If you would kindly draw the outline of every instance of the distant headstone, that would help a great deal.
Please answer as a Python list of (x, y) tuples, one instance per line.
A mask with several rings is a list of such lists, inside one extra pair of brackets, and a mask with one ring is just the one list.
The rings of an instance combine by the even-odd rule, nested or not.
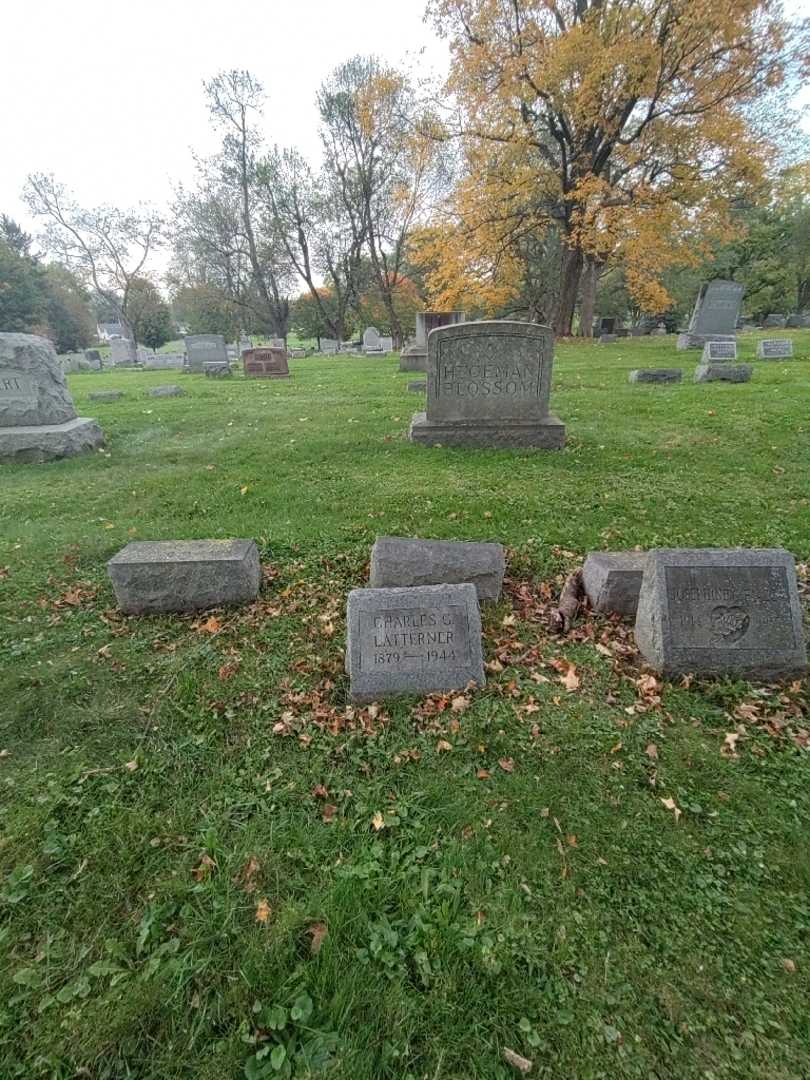
[(328, 355), (333, 355), (338, 352), (339, 344), (338, 340), (327, 338), (321, 338), (320, 341), (321, 352)]
[(137, 350), (134, 342), (128, 338), (120, 337), (114, 337), (110, 339), (110, 359), (113, 367), (128, 366), (133, 366), (137, 360)]
[(737, 352), (736, 341), (731, 340), (729, 341), (707, 341), (704, 347), (701, 362), (703, 364), (715, 362), (728, 361), (733, 361), (737, 359)]
[(684, 371), (680, 368), (654, 368), (652, 369), (634, 369), (629, 372), (629, 383), (681, 383)]
[(788, 328), (810, 328), (810, 313), (796, 313), (787, 317), (785, 325)]
[(414, 341), (401, 351), (399, 371), (427, 371), (427, 342), (429, 333), (433, 330), (444, 326), (457, 325), (464, 322), (466, 317), (465, 312), (461, 311), (425, 311), (416, 314), (416, 331)]
[(253, 601), (258, 595), (261, 575), (258, 548), (253, 540), (236, 539), (232, 540), (211, 540), (131, 542), (107, 563), (119, 608), (126, 613), (191, 612), (217, 606), (242, 604)]
[(772, 359), (786, 359), (793, 358), (793, 342), (789, 339), (764, 339), (758, 342), (757, 351), (757, 358), (765, 360)]
[(619, 321), (616, 317), (602, 317), (599, 322), (599, 336), (607, 334), (608, 335), (614, 335)]
[(238, 359), (238, 353), (236, 345), (226, 345), (226, 352), (229, 359)]
[(658, 324), (651, 332), (651, 336), (667, 336), (667, 331), (666, 326), (663, 324)]
[(740, 307), (744, 293), (744, 286), (735, 282), (723, 280), (715, 280), (702, 285), (697, 298), (687, 331), (678, 337), (677, 349), (702, 348), (708, 340), (713, 340), (733, 338), (739, 315)]
[(285, 339), (280, 337), (272, 337), (269, 343), (269, 347), (275, 349), (285, 349), (286, 347)]
[(284, 349), (261, 347), (246, 351), (243, 356), (245, 378), (289, 378), (290, 376), (286, 351)]
[(144, 368), (147, 370), (182, 370), (185, 366), (185, 355), (182, 353), (153, 353), (144, 359)]
[(407, 391), (414, 393), (425, 393), (427, 390), (427, 380), (418, 380), (416, 381), (407, 382)]
[(89, 400), (97, 402), (113, 402), (119, 400), (124, 396), (124, 392), (119, 390), (102, 390), (104, 391), (92, 392), (88, 395)]
[(386, 537), (377, 537), (371, 553), (369, 583), (372, 588), (403, 587), (444, 584), (470, 583), (474, 585), (479, 600), (497, 600), (500, 596), (505, 569), (504, 547), (496, 543), (466, 542)]
[(252, 340), (248, 336), (244, 335), (239, 339), (239, 350), (240, 356), (247, 350), (251, 349), (253, 347)]
[(300, 347), (290, 349), (288, 352), (289, 358), (306, 358), (307, 354), (307, 349)]
[(480, 613), (475, 587), (466, 583), (403, 588), (357, 589), (351, 591), (348, 598), (346, 668), (350, 676), (352, 701), (363, 703), (408, 694), (425, 694), (466, 688), (469, 684), (484, 685)]
[(213, 362), (210, 361), (203, 364), (203, 372), (206, 377), (213, 378), (228, 378), (231, 374), (230, 362), (217, 361)]
[(620, 339), (626, 338), (630, 336), (630, 331), (626, 328), (621, 327), (617, 327), (615, 331), (616, 337)]
[(185, 390), (180, 386), (173, 384), (167, 384), (148, 389), (148, 395), (152, 397), (174, 397), (185, 396)]
[(104, 436), (96, 420), (78, 416), (51, 341), (39, 336), (11, 333), (0, 333), (0, 462), (40, 462), (74, 455), (103, 446)]
[(393, 349), (393, 338), (390, 336), (380, 336), (380, 348), (383, 353), (390, 353)]
[(808, 664), (793, 556), (783, 549), (655, 549), (648, 553), (638, 605), (635, 632), (637, 645), (650, 666), (670, 677), (688, 673), (770, 678), (803, 673)]
[(604, 344), (608, 344), (613, 343), (619, 339), (615, 333), (602, 333), (599, 338), (599, 343)]
[(747, 382), (751, 380), (753, 369), (752, 365), (746, 364), (736, 364), (725, 362), (706, 364), (700, 363), (695, 369), (694, 382), (699, 383), (718, 381), (726, 381), (736, 383)]
[(554, 337), (550, 328), (531, 323), (492, 320), (444, 326), (432, 331), (428, 338), (428, 384), (426, 412), (414, 414), (410, 430), (410, 440), (427, 445), (510, 448), (528, 447), (559, 449), (565, 445), (565, 425), (549, 409)]
[(783, 314), (769, 314), (765, 319), (763, 323), (763, 328), (786, 328), (786, 316)]
[(185, 343), (188, 371), (195, 373), (202, 373), (206, 362), (216, 362), (227, 363), (228, 358), (224, 336), (217, 334), (202, 334), (198, 335), (185, 335)]
[(90, 365), (91, 369), (96, 370), (102, 370), (102, 361), (100, 352), (96, 349), (85, 349), (84, 354), (86, 359)]
[(364, 331), (362, 340), (363, 352), (367, 354), (380, 353), (382, 352), (380, 335), (376, 327), (370, 326)]
[(583, 568), (583, 585), (591, 607), (598, 612), (635, 616), (647, 553), (632, 551), (613, 552), (589, 552)]

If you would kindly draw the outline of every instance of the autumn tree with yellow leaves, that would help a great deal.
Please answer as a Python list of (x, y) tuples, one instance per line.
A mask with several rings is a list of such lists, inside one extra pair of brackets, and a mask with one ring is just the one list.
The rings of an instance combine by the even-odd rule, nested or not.
[(767, 177), (768, 145), (749, 120), (754, 106), (780, 84), (799, 51), (799, 36), (773, 0), (454, 0), (433, 0), (430, 10), (438, 28), (449, 39), (452, 61), (447, 91), (456, 108), (455, 125), (462, 147), (463, 166), (444, 227), (421, 233), (418, 252), (431, 268), (427, 279), (436, 301), (455, 304), (466, 295), (496, 308), (514, 294), (526, 266), (527, 241), (555, 228), (562, 239), (558, 294), (548, 315), (557, 335), (570, 335), (584, 270), (620, 257), (633, 295), (645, 311), (663, 310), (669, 301), (659, 279), (667, 267), (704, 258), (711, 243), (733, 236), (733, 205), (761, 189)]

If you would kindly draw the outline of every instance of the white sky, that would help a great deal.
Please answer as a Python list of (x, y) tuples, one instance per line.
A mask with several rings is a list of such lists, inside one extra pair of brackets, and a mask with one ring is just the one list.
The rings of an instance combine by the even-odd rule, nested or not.
[[(193, 181), (192, 147), (204, 153), (214, 149), (217, 140), (209, 127), (201, 83), (221, 69), (247, 68), (263, 82), (268, 95), (264, 124), (268, 142), (295, 146), (315, 160), (318, 150), (315, 93), (326, 73), (351, 55), (374, 53), (394, 63), (410, 62), (423, 71), (443, 72), (447, 62), (446, 46), (423, 20), (425, 0), (142, 0), (137, 4), (103, 0), (1, 0), (3, 102), (0, 106), (0, 210), (32, 227), (19, 193), (28, 172), (53, 172), (85, 206), (107, 202), (124, 208), (144, 201), (166, 206), (176, 180)], [(786, 9), (798, 15), (807, 0), (787, 0)]]

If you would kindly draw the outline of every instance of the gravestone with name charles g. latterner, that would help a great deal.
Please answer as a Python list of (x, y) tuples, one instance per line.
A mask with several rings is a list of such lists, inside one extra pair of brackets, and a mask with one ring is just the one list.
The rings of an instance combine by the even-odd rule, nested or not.
[(644, 568), (635, 626), (636, 643), (649, 664), (669, 677), (688, 673), (767, 678), (802, 674), (807, 668), (807, 654), (793, 557), (784, 549), (655, 549), (649, 552)]
[(78, 417), (63, 373), (51, 342), (44, 338), (28, 334), (0, 333), (0, 462), (40, 462), (74, 455), (100, 447), (104, 441), (103, 433), (94, 418)]
[(703, 348), (708, 340), (730, 340), (734, 339), (741, 304), (744, 293), (744, 286), (736, 282), (724, 280), (714, 280), (701, 286), (687, 330), (679, 335), (677, 342), (677, 349)]
[(565, 445), (565, 426), (549, 409), (554, 340), (553, 333), (548, 327), (523, 322), (492, 320), (436, 328), (428, 336), (427, 406), (425, 412), (414, 414), (410, 430), (410, 440), (427, 445), (506, 448), (528, 447), (558, 449)]

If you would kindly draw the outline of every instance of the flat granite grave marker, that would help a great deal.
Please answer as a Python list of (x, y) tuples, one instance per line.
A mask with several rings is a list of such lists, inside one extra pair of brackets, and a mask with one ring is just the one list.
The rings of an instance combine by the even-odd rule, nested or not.
[(100, 447), (104, 442), (103, 433), (94, 418), (78, 417), (52, 343), (44, 338), (29, 334), (0, 333), (0, 462), (40, 462), (74, 455)]
[(253, 540), (232, 539), (228, 540), (211, 540), (131, 542), (108, 562), (108, 570), (119, 606), (125, 613), (190, 612), (223, 605), (235, 605), (251, 602), (258, 594), (261, 576), (258, 548)]
[(599, 339), (599, 344), (609, 344), (613, 343), (618, 340), (618, 335), (612, 332), (610, 333), (604, 333), (600, 334)]
[(733, 339), (739, 315), (740, 307), (744, 293), (744, 286), (735, 282), (724, 280), (715, 280), (702, 285), (699, 292), (687, 331), (678, 336), (677, 349), (701, 348), (710, 340)]
[(630, 371), (628, 382), (633, 383), (678, 383), (682, 381), (683, 374), (683, 370), (679, 368), (655, 368), (651, 369), (635, 369)]
[(428, 383), (426, 412), (414, 414), (409, 433), (410, 440), (427, 445), (473, 447), (561, 449), (565, 444), (565, 426), (549, 409), (554, 337), (549, 327), (523, 322), (493, 320), (446, 326), (433, 330), (428, 337)]
[(289, 378), (290, 376), (286, 351), (283, 349), (262, 347), (248, 350), (243, 354), (244, 364), (244, 373), (246, 378)]
[(703, 364), (715, 362), (728, 361), (736, 361), (737, 357), (737, 348), (735, 340), (726, 340), (724, 341), (707, 341), (704, 346), (701, 362)]
[(778, 359), (789, 359), (793, 358), (793, 342), (789, 339), (763, 339), (758, 343), (757, 352), (757, 358), (765, 360)]
[(417, 313), (415, 319), (416, 331), (414, 341), (401, 351), (399, 370), (423, 372), (427, 371), (427, 343), (429, 334), (432, 330), (445, 326), (456, 325), (465, 322), (466, 316), (465, 311), (427, 311)]
[(654, 549), (648, 553), (639, 599), (635, 629), (636, 643), (649, 665), (668, 676), (695, 673), (768, 678), (800, 674), (807, 668), (807, 654), (793, 557), (784, 549)]
[(648, 552), (621, 551), (617, 552), (591, 552), (587, 555), (583, 569), (583, 586), (592, 608), (600, 612), (635, 616)]
[(465, 688), (470, 682), (482, 687), (485, 683), (483, 663), (480, 612), (475, 588), (471, 583), (402, 588), (356, 589), (349, 593), (347, 608), (347, 636), (346, 669), (350, 676), (352, 701), (363, 703), (406, 694), (425, 694)]
[(150, 388), (147, 394), (152, 397), (174, 397), (185, 396), (185, 390), (181, 387), (175, 384), (169, 384)]
[(208, 362), (228, 363), (228, 358), (225, 340), (223, 335), (215, 334), (201, 334), (199, 335), (186, 335), (184, 340), (186, 349), (187, 367), (190, 372), (201, 374), (204, 370), (204, 364)]
[(726, 381), (734, 383), (740, 383), (750, 381), (753, 373), (753, 366), (749, 364), (735, 364), (726, 362), (708, 364), (700, 363), (695, 370), (694, 379), (696, 383), (719, 381)]
[(114, 390), (113, 389), (95, 392), (91, 392), (88, 396), (89, 400), (97, 402), (113, 402), (119, 400), (124, 397), (124, 392), (120, 390)]
[(156, 353), (147, 356), (144, 361), (144, 370), (182, 370), (185, 366), (185, 354), (181, 353)]
[(503, 545), (496, 543), (430, 540), (384, 536), (376, 539), (371, 552), (369, 583), (373, 588), (404, 587), (443, 584), (469, 583), (474, 585), (479, 600), (497, 600), (500, 596), (505, 569), (505, 558)]
[(206, 377), (211, 378), (226, 378), (231, 376), (230, 362), (213, 361), (203, 363), (203, 371)]

